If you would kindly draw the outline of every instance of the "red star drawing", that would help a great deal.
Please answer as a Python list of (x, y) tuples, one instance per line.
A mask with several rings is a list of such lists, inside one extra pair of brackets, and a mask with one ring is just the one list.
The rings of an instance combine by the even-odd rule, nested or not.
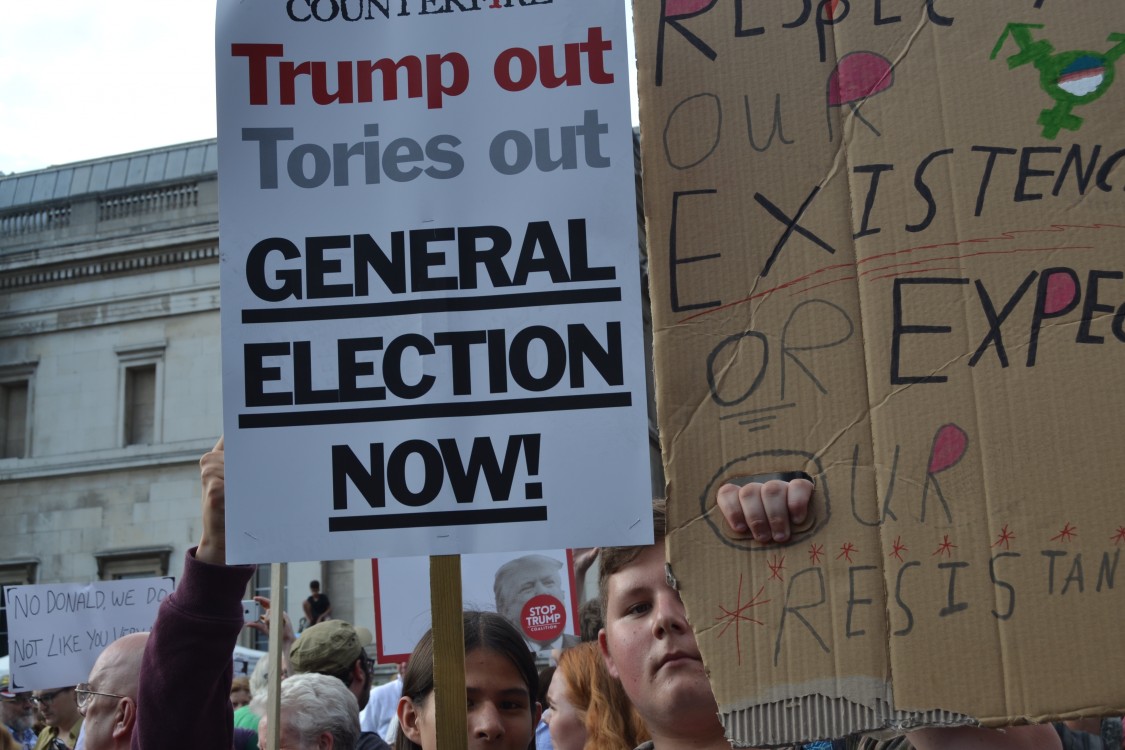
[(840, 559), (842, 557), (846, 558), (849, 563), (853, 561), (851, 555), (859, 551), (851, 542), (847, 542), (840, 547), (841, 551), (839, 555), (837, 555), (836, 559)]
[(1068, 522), (1067, 522), (1057, 536), (1051, 537), (1051, 541), (1069, 541), (1077, 536), (1077, 527), (1073, 526)]
[(945, 555), (951, 558), (952, 554), (952, 549), (954, 549), (958, 546), (951, 543), (947, 535), (943, 535), (943, 541), (938, 547), (932, 555)]
[(893, 544), (893, 550), (888, 556), (894, 557), (903, 563), (902, 553), (908, 551), (907, 547), (901, 543), (900, 537), (896, 537)]
[(1010, 542), (1016, 538), (1015, 533), (1010, 532), (1006, 523), (1002, 528), (1002, 529), (995, 543), (992, 544), (991, 547), (1000, 547), (1002, 544), (1005, 550), (1010, 549)]
[(738, 664), (741, 665), (741, 654), (739, 626), (743, 621), (762, 626), (763, 623), (744, 614), (746, 609), (768, 603), (770, 600), (758, 601), (758, 597), (763, 593), (764, 585), (760, 588), (753, 598), (743, 605), (741, 597), (743, 581), (742, 574), (740, 576), (736, 604), (733, 611), (719, 604), (719, 608), (723, 614), (716, 617), (716, 621), (726, 622), (716, 637), (721, 638), (733, 623), (735, 627), (736, 648), (738, 657)]
[(1120, 544), (1125, 543), (1125, 526), (1119, 526), (1116, 531), (1115, 535), (1110, 539), (1116, 544)]
[(811, 544), (809, 550), (809, 557), (812, 564), (819, 564), (821, 560), (821, 556), (823, 555), (823, 545)]
[(776, 555), (771, 559), (766, 561), (771, 571), (770, 580), (775, 578), (780, 581), (784, 581), (781, 575), (781, 572), (784, 568), (784, 556)]

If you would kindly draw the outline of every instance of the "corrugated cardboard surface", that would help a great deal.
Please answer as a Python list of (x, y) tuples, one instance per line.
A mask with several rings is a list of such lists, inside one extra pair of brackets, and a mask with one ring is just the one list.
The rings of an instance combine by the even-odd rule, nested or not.
[[(857, 1), (645, 0), (634, 5), (641, 101), (641, 136), (654, 314), (656, 383), (670, 510), (669, 554), (729, 732), (739, 743), (778, 744), (882, 727), (937, 723), (1005, 724), (1125, 711), (1125, 657), (1119, 625), (1125, 610), (1125, 439), (1125, 83), (1113, 80), (1125, 48), (1125, 5), (1115, 0)], [(716, 489), (727, 478), (803, 470), (817, 481), (813, 522), (783, 547), (729, 535), (713, 505)]]

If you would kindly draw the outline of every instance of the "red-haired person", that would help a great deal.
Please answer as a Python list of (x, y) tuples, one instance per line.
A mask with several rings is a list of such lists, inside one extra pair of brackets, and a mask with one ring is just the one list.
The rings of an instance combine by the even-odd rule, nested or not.
[(642, 720), (633, 707), (619, 682), (609, 675), (596, 642), (587, 642), (562, 652), (548, 692), (549, 709), (545, 714), (554, 750), (631, 750), (650, 738)]

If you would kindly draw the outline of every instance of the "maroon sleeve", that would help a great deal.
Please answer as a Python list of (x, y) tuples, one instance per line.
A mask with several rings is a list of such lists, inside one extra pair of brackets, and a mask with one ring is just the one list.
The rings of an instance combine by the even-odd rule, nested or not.
[(161, 605), (144, 652), (138, 692), (138, 715), (131, 742), (132, 750), (224, 750), (233, 746), (233, 718), (229, 695), (233, 670), (232, 653), (243, 624), (241, 601), (255, 566), (220, 566), (197, 561), (193, 547), (186, 555), (183, 575), (175, 590)]

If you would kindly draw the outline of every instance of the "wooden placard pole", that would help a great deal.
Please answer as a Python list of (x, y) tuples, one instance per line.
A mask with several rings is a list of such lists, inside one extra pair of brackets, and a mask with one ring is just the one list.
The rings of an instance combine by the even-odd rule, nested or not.
[(430, 575), (435, 695), (436, 737), (439, 750), (467, 750), (467, 730), (464, 637), (463, 625), (461, 568), (459, 555), (430, 556)]
[(280, 748), (280, 685), (283, 668), (283, 656), (282, 652), (284, 615), (286, 606), (285, 591), (287, 571), (287, 565), (283, 563), (272, 563), (270, 567), (270, 608), (268, 666), (269, 664), (267, 719), (268, 748)]

